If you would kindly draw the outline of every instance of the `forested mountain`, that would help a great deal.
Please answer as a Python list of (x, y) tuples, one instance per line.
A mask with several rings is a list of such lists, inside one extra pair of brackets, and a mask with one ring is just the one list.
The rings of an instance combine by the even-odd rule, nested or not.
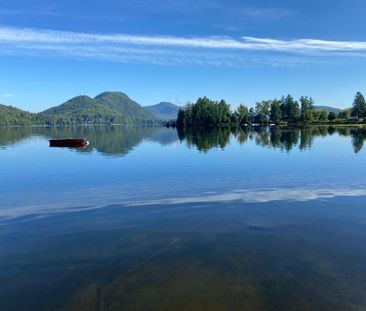
[(320, 111), (325, 110), (329, 113), (332, 112), (336, 114), (340, 114), (338, 113), (342, 111), (342, 109), (332, 107), (328, 106), (314, 106), (314, 110), (315, 109)]
[(168, 120), (173, 120), (177, 119), (178, 112), (180, 107), (176, 105), (168, 102), (162, 102), (160, 103), (155, 105), (149, 106), (144, 107), (144, 109), (161, 119)]
[(102, 105), (120, 113), (125, 117), (127, 122), (130, 121), (131, 123), (135, 123), (133, 121), (151, 120), (158, 119), (154, 115), (147, 111), (137, 103), (131, 99), (125, 94), (121, 92), (104, 92), (95, 97), (94, 100), (98, 103)]
[(0, 104), (0, 125), (32, 125), (36, 118), (36, 114), (31, 113), (11, 106), (7, 106)]
[(84, 95), (75, 97), (62, 104), (39, 113), (31, 113), (12, 107), (0, 105), (0, 125), (66, 125), (89, 124), (123, 124), (127, 125), (138, 124), (150, 124), (158, 122), (158, 118), (146, 111), (138, 104), (129, 98), (126, 94), (119, 92), (105, 92), (93, 98)]
[(88, 96), (78, 96), (58, 106), (39, 113), (40, 120), (43, 120), (42, 124), (52, 125), (53, 124), (63, 125), (97, 123), (95, 124), (125, 123), (125, 119), (122, 115), (115, 111), (98, 103)]

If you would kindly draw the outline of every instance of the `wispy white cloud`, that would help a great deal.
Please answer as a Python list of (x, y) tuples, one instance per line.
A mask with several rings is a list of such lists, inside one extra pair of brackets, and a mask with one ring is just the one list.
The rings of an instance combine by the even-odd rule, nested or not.
[(14, 9), (0, 9), (0, 15), (7, 15), (11, 16), (16, 15), (32, 15), (49, 16), (53, 17), (58, 16), (62, 16), (61, 14), (56, 12), (50, 11), (39, 10), (35, 9), (34, 10)]
[(11, 98), (15, 97), (15, 94), (10, 93), (7, 93), (3, 94), (3, 97), (6, 98)]
[(282, 40), (267, 38), (260, 38), (245, 36), (238, 39), (222, 36), (200, 37), (184, 37), (162, 36), (142, 36), (122, 34), (103, 34), (71, 32), (31, 29), (21, 29), (4, 27), (0, 27), (0, 43), (20, 43), (57, 43), (68, 44), (107, 43), (152, 46), (161, 46), (184, 47), (195, 48), (218, 49), (266, 50), (291, 52), (318, 51), (366, 51), (366, 41), (335, 41), (312, 39)]
[(245, 42), (252, 45), (259, 49), (266, 49), (275, 51), (304, 52), (322, 51), (327, 52), (332, 51), (345, 52), (349, 51), (362, 52), (366, 52), (366, 41), (335, 41), (312, 39), (284, 40), (280, 40), (268, 38), (242, 37)]
[(174, 98), (170, 100), (167, 101), (169, 102), (176, 105), (180, 106), (184, 106), (183, 105), (182, 101), (176, 98)]
[(245, 17), (261, 18), (272, 19), (279, 19), (290, 16), (294, 15), (295, 13), (293, 10), (281, 8), (267, 7), (247, 7), (249, 8), (244, 8), (238, 11), (240, 12), (238, 13)]
[(77, 44), (68, 45), (51, 43), (44, 43), (40, 44), (34, 43), (17, 43), (0, 49), (0, 54), (11, 55), (21, 55), (47, 58), (58, 57), (68, 57), (81, 60), (88, 59), (117, 62), (130, 63), (146, 63), (160, 65), (182, 65), (189, 64), (233, 67), (243, 65), (250, 67), (261, 65), (263, 64), (275, 67), (279, 66), (294, 67), (298, 67), (306, 63), (315, 62), (315, 60), (306, 59), (302, 57), (292, 56), (281, 57), (281, 55), (275, 56), (258, 56), (241, 53), (233, 53), (229, 51), (208, 50), (196, 49), (198, 50), (186, 49), (165, 49), (161, 47), (154, 47), (146, 48), (130, 46), (99, 45)]
[[(220, 65), (251, 64), (256, 62), (276, 64), (289, 66), (309, 62), (309, 56), (338, 55), (366, 56), (366, 41), (335, 41), (311, 39), (282, 40), (269, 38), (243, 37), (236, 38), (224, 36), (196, 37), (159, 36), (151, 36), (120, 34), (107, 34), (72, 32), (34, 29), (24, 29), (5, 27), (0, 27), (0, 39), (1, 53), (27, 53), (38, 56), (61, 55), (75, 57), (83, 57), (125, 62), (147, 62), (160, 64), (179, 63), (186, 63)], [(254, 56), (249, 54), (257, 53)], [(267, 54), (258, 54), (262, 52)], [(292, 56), (288, 54), (297, 54)]]
[(140, 36), (121, 34), (97, 34), (73, 32), (68, 32), (47, 30), (25, 29), (19, 29), (2, 27), (0, 30), (0, 43), (51, 43), (74, 44), (89, 44), (102, 43), (125, 44), (131, 45), (185, 47), (196, 48), (233, 49), (246, 49), (251, 48), (251, 43), (246, 43), (227, 37), (192, 37), (152, 36)]

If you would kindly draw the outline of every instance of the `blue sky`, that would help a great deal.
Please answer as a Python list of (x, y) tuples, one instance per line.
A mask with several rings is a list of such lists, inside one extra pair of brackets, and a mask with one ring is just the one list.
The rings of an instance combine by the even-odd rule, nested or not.
[(312, 96), (317, 104), (344, 107), (350, 106), (357, 90), (366, 93), (366, 2), (362, 0), (335, 1), (323, 0), (253, 0), (249, 1), (219, 0), (172, 0), (168, 1), (146, 0), (92, 0), (88, 1), (52, 0), (0, 0), (0, 103), (9, 104), (32, 111), (39, 111), (51, 106), (59, 104), (76, 95), (83, 94), (94, 96), (103, 91), (110, 90), (123, 91), (142, 105), (151, 105), (163, 100), (174, 101), (183, 104), (205, 95), (215, 99), (225, 98), (234, 107), (241, 103), (251, 106), (258, 100), (273, 98), (290, 93), (297, 97), (304, 95)]

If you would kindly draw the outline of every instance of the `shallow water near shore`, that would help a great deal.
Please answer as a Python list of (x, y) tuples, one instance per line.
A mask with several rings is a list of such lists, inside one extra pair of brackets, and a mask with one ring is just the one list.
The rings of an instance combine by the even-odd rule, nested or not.
[[(363, 145), (366, 140), (365, 128), (317, 127), (302, 129), (255, 128), (231, 131), (224, 129), (208, 132), (185, 132), (159, 127), (79, 127), (70, 128), (0, 128), (0, 310), (274, 310), (362, 310), (366, 308), (366, 242), (366, 151)], [(48, 148), (48, 139), (60, 137), (86, 137), (91, 145), (84, 149)]]

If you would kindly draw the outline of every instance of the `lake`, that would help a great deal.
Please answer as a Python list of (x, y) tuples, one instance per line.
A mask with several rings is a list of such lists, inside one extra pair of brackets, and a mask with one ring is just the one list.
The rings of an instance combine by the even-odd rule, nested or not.
[[(279, 310), (366, 310), (366, 145), (366, 127), (259, 128), (228, 131), (224, 129), (207, 132), (187, 132), (161, 127), (116, 127), (40, 128), (0, 128), (0, 310), (8, 311), (141, 310), (185, 310), (189, 311), (216, 310)], [(86, 137), (91, 144), (85, 149), (49, 148), (48, 139), (62, 137)]]

